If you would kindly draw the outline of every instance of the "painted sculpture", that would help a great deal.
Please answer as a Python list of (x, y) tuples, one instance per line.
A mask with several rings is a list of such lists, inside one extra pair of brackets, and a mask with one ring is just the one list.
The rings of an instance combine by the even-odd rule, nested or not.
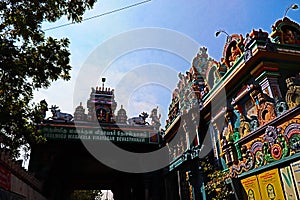
[(49, 117), (54, 120), (59, 120), (70, 121), (74, 118), (73, 117), (71, 114), (59, 112), (61, 111), (57, 108), (59, 107), (55, 105), (53, 107), (53, 104), (50, 108), (51, 114), (52, 112), (52, 117)]
[(147, 114), (149, 113), (143, 112), (137, 117), (129, 118), (128, 121), (129, 124), (132, 125), (143, 125), (150, 124), (146, 121), (146, 117), (147, 119), (149, 115)]
[(277, 21), (272, 27), (273, 33), (272, 31), (271, 37), (274, 41), (281, 44), (294, 45), (300, 45), (300, 25), (286, 17), (284, 17), (284, 18)]
[(288, 105), (289, 108), (293, 108), (300, 104), (300, 85), (299, 83), (300, 81), (294, 77), (286, 79), (286, 82), (288, 90), (286, 94), (286, 101)]
[(149, 118), (151, 118), (151, 125), (157, 128), (158, 129), (161, 125), (160, 121), (161, 115), (162, 114), (158, 114), (158, 108), (159, 107), (155, 108), (152, 110), (150, 115)]

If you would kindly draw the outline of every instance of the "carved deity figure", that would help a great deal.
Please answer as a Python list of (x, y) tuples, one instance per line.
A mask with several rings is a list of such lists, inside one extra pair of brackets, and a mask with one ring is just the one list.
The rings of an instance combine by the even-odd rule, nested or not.
[(242, 138), (243, 137), (249, 134), (251, 131), (249, 122), (247, 121), (244, 115), (241, 115), (240, 118), (240, 127), (239, 131)]
[(300, 104), (300, 85), (296, 83), (296, 81), (294, 77), (293, 77), (286, 79), (286, 82), (288, 90), (286, 94), (286, 101), (290, 109), (295, 107), (296, 106)]
[(229, 58), (230, 66), (232, 66), (236, 60), (241, 54), (241, 53), (237, 45), (233, 46), (232, 46), (230, 50), (231, 50), (231, 54)]
[(273, 103), (271, 98), (262, 92), (258, 89), (257, 89), (252, 92), (251, 93), (250, 95), (252, 99), (253, 103), (255, 103), (256, 110), (258, 115), (259, 124), (262, 125), (266, 124), (267, 123), (275, 118), (276, 118), (275, 108), (274, 103)]
[(283, 43), (286, 44), (295, 44), (296, 42), (295, 36), (292, 30), (288, 29), (284, 30), (286, 31), (283, 31)]
[(151, 125), (155, 127), (159, 128), (161, 124), (160, 122), (161, 114), (158, 115), (158, 107), (156, 108), (154, 108), (151, 112), (150, 116), (151, 120)]
[(232, 124), (232, 112), (227, 112), (225, 116), (225, 120), (227, 124), (227, 127), (225, 127), (223, 133), (223, 137), (224, 135), (228, 143), (232, 143), (233, 141), (233, 136), (234, 132)]

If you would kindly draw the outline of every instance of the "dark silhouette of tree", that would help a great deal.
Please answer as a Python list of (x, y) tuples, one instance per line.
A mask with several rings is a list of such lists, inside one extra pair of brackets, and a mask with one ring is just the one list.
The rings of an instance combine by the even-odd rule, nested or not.
[(33, 98), (33, 91), (42, 88), (48, 88), (52, 82), (59, 79), (69, 80), (71, 67), (70, 63), (69, 40), (65, 38), (61, 39), (56, 39), (52, 37), (46, 37), (41, 27), (42, 22), (54, 22), (64, 16), (73, 22), (80, 22), (85, 11), (92, 8), (96, 0), (1, 0), (0, 3), (0, 137), (1, 147), (9, 149), (13, 156), (17, 156), (19, 152), (18, 148), (25, 144), (30, 144), (34, 142), (41, 142), (42, 138), (35, 129), (35, 123), (42, 119), (42, 109), (44, 102), (36, 104), (30, 103)]
[(96, 197), (101, 197), (103, 196), (103, 192), (102, 194), (101, 190), (75, 190), (72, 194), (70, 199), (73, 200), (94, 200), (99, 199), (99, 200), (101, 199)]

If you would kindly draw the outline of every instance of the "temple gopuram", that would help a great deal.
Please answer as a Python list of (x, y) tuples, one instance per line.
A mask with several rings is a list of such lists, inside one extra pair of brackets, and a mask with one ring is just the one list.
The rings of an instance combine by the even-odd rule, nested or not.
[(172, 100), (169, 109), (164, 138), (169, 149), (169, 156), (171, 161), (165, 176), (166, 199), (170, 200), (217, 199), (260, 199), (264, 200), (269, 199), (300, 199), (300, 74), (300, 24), (286, 17), (275, 22), (270, 32), (262, 30), (253, 30), (246, 35), (236, 34), (227, 35), (221, 60), (217, 61), (209, 57), (208, 50), (202, 46), (193, 61), (189, 70), (185, 73), (180, 73), (177, 87), (173, 92)]
[[(53, 115), (45, 120), (38, 126), (38, 132), (47, 139), (45, 143), (33, 145), (31, 155), (29, 166), (29, 170), (42, 183), (41, 190), (46, 199), (65, 200), (70, 199), (72, 192), (76, 190), (112, 190), (115, 200), (143, 199), (147, 198), (160, 199), (163, 194), (162, 187), (156, 187), (162, 185), (162, 170), (146, 173), (133, 173), (120, 171), (109, 166), (96, 159), (85, 145), (88, 144), (96, 148), (112, 143), (119, 148), (130, 152), (141, 153), (154, 151), (160, 148), (161, 140), (159, 115), (158, 108), (154, 108), (150, 113), (142, 112), (139, 116), (131, 118), (127, 117), (126, 111), (122, 106), (116, 113), (117, 103), (115, 100), (115, 93), (113, 89), (104, 87), (105, 78), (102, 78), (102, 86), (91, 88), (90, 98), (87, 101), (87, 110), (83, 107), (82, 102), (75, 110), (74, 115), (61, 112), (56, 105), (49, 108)], [(106, 150), (105, 155), (110, 156), (109, 150)], [(151, 119), (148, 123), (147, 117)]]
[(70, 114), (60, 112), (57, 106), (52, 106), (50, 109), (53, 116), (43, 121), (39, 127), (42, 134), (46, 139), (83, 140), (92, 140), (96, 141), (107, 140), (114, 142), (123, 142), (158, 145), (160, 143), (159, 138), (159, 131), (160, 123), (157, 108), (154, 108), (151, 112), (150, 118), (152, 119), (150, 123), (146, 120), (149, 116), (149, 114), (143, 111), (139, 116), (128, 119), (126, 112), (122, 105), (115, 116), (115, 112), (117, 105), (114, 95), (114, 90), (109, 88), (104, 87), (105, 78), (103, 78), (103, 85), (95, 88), (91, 88), (90, 98), (87, 101), (87, 114), (82, 104), (82, 103), (75, 109), (74, 116)]

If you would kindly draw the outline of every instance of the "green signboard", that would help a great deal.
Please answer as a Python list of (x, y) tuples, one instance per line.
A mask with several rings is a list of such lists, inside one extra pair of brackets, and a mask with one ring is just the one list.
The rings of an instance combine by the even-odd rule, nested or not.
[(109, 129), (105, 130), (100, 127), (77, 127), (73, 126), (69, 127), (67, 126), (45, 125), (40, 126), (41, 133), (44, 137), (48, 139), (69, 140), (81, 140), (104, 141), (121, 142), (123, 143), (128, 142), (154, 144), (159, 144), (159, 136), (158, 132), (140, 129), (129, 130), (115, 129)]

